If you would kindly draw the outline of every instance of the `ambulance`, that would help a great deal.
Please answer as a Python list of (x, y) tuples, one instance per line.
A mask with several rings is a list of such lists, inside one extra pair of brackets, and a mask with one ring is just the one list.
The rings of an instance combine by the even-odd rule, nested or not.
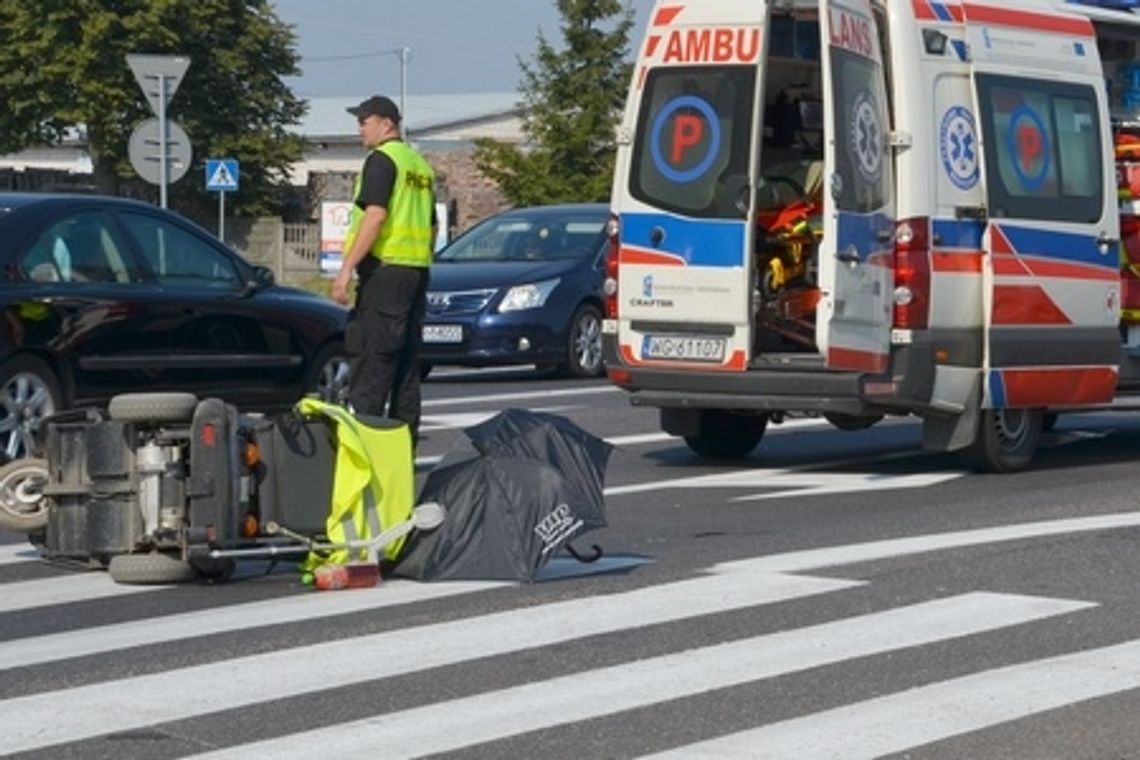
[(659, 408), (662, 427), (704, 457), (744, 456), (758, 444), (768, 424), (794, 414), (821, 415), (842, 430), (866, 428), (888, 415), (917, 415), (923, 421), (923, 445), (931, 450), (958, 451), (978, 470), (1004, 472), (1025, 468), (1059, 413), (1140, 405), (1140, 265), (1140, 6), (1140, 0), (960, 2), (929, 0), (658, 0), (640, 48), (618, 142), (606, 276), (605, 359), (610, 379), (630, 392), (632, 404)]

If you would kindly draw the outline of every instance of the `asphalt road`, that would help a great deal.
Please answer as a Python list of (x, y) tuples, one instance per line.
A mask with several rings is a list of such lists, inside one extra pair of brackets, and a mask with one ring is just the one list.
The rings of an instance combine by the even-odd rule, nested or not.
[(1137, 507), (1140, 416), (1064, 416), (1030, 471), (1003, 477), (966, 473), (953, 456), (922, 452), (916, 422), (892, 419), (864, 432), (841, 432), (816, 419), (795, 419), (771, 428), (760, 446), (745, 459), (708, 463), (658, 432), (655, 412), (628, 406), (624, 394), (602, 381), (558, 381), (530, 371), (449, 372), (443, 367), (425, 386), (424, 433), (416, 462), (421, 475), (463, 435), (461, 429), (512, 405), (562, 414), (617, 446), (605, 479), (609, 526), (578, 541), (603, 545), (607, 555), (593, 566), (557, 558), (546, 580), (528, 585), (481, 582), (422, 584), (387, 579), (376, 589), (319, 594), (301, 585), (292, 569), (247, 562), (232, 583), (149, 589), (116, 586), (102, 573), (67, 571), (40, 563), (11, 535), (0, 548), (0, 753), (39, 758), (306, 757), (334, 755), (576, 758), (679, 757), (1140, 758), (1140, 512)]

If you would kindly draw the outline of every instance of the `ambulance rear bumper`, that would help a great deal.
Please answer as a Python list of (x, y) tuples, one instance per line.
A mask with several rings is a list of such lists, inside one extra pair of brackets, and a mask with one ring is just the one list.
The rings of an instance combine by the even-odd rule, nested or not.
[(832, 371), (824, 367), (820, 356), (793, 354), (768, 358), (767, 366), (755, 366), (744, 372), (725, 372), (694, 369), (666, 369), (623, 365), (611, 351), (606, 352), (607, 367), (628, 375), (628, 381), (620, 374), (618, 384), (630, 391), (631, 405), (664, 408), (719, 409), (777, 412), (831, 412), (852, 415), (920, 412), (928, 407), (934, 378), (934, 366), (929, 346), (915, 345), (895, 348), (892, 354), (890, 371), (882, 374)]

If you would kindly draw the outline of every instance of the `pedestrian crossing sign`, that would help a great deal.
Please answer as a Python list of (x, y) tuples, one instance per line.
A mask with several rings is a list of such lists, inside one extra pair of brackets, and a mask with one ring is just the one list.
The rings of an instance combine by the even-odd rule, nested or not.
[(233, 159), (208, 159), (206, 163), (206, 190), (211, 191), (236, 191), (238, 187), (239, 169), (238, 161)]

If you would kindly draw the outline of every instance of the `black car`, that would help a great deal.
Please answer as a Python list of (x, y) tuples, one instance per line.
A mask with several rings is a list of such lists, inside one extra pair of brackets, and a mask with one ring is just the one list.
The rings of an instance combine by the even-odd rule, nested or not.
[(438, 254), (432, 267), (422, 351), (422, 375), (437, 363), (476, 366), (532, 364), (576, 377), (596, 377), (604, 372), (601, 357), (602, 288), (608, 206), (601, 204), (569, 204), (519, 209), (498, 214), (479, 223)]
[(276, 285), (270, 269), (251, 265), (204, 230), (173, 212), (130, 200), (97, 196), (0, 193), (0, 301), (5, 315), (0, 326), (0, 461), (29, 454), (32, 434), (39, 420), (55, 411), (82, 405), (103, 405), (118, 393), (147, 391), (182, 391), (219, 398), (248, 410), (270, 410), (287, 406), (309, 391), (335, 398), (348, 379), (343, 339), (347, 312), (327, 299), (301, 290)]

